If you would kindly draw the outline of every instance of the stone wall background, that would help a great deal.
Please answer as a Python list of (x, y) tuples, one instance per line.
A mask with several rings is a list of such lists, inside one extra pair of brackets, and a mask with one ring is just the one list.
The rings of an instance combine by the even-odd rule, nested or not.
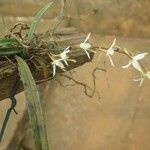
[[(150, 10), (149, 8), (150, 4), (150, 0), (128, 0), (124, 1), (120, 0), (68, 0), (67, 2), (66, 15), (68, 23), (67, 26), (71, 25), (75, 26), (83, 31), (87, 32), (89, 31), (101, 34), (107, 34), (124, 36), (145, 37), (150, 37)], [(0, 0), (0, 14), (18, 16), (33, 16), (38, 9), (45, 4), (49, 0)], [(56, 16), (59, 11), (60, 5), (61, 0), (54, 0), (55, 3), (52, 9), (45, 16), (50, 19)]]

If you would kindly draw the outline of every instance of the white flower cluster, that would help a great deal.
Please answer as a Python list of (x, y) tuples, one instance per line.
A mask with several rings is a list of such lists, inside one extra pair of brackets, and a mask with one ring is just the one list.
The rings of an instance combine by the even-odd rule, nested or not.
[[(134, 81), (140, 81), (139, 86), (141, 86), (143, 82), (145, 77), (149, 79), (150, 79), (150, 71), (147, 71), (146, 74), (142, 67), (140, 63), (139, 64), (139, 60), (143, 59), (148, 53), (142, 53), (131, 57), (131, 59), (128, 63), (127, 65), (121, 67), (125, 69), (126, 68), (130, 68), (128, 67), (133, 66), (136, 70), (140, 72), (142, 77), (138, 79), (134, 79)], [(115, 51), (117, 46), (115, 46), (116, 40), (116, 38), (115, 38), (110, 47), (111, 48), (108, 48), (106, 52), (106, 56), (108, 56), (110, 60), (111, 64), (113, 67), (115, 66), (111, 57), (114, 55)]]
[[(138, 54), (134, 56), (130, 57), (130, 60), (127, 65), (122, 66), (122, 68), (129, 68), (131, 66), (135, 68), (135, 69), (141, 73), (141, 78), (137, 79), (134, 79), (134, 81), (140, 81), (139, 86), (141, 86), (144, 80), (144, 78), (146, 78), (150, 79), (150, 71), (145, 72), (143, 68), (139, 62), (139, 60), (143, 59), (148, 53), (140, 53), (142, 54)], [(67, 55), (70, 51), (70, 46), (68, 46), (63, 52), (59, 54), (60, 59), (55, 59), (52, 61), (53, 69), (53, 76), (55, 76), (56, 72), (56, 67), (58, 67), (64, 71), (65, 71), (65, 67), (63, 63), (64, 62), (68, 67), (68, 62), (66, 61), (73, 61), (71, 60), (70, 60), (68, 55)], [(116, 38), (115, 38), (112, 43), (110, 47), (105, 51), (106, 53), (106, 57), (108, 57), (112, 66), (115, 67), (114, 63), (112, 59), (112, 57), (115, 53), (115, 51), (120, 47), (116, 46)], [(89, 33), (86, 37), (84, 41), (85, 42), (80, 43), (79, 46), (80, 48), (84, 50), (89, 60), (90, 59), (91, 59), (89, 52), (89, 51), (96, 52), (91, 50), (92, 46), (88, 41), (90, 37), (91, 33)]]
[[(59, 55), (60, 58), (59, 59), (55, 59), (52, 61), (53, 69), (53, 78), (56, 74), (56, 67), (58, 67), (64, 71), (65, 71), (65, 67), (63, 63), (61, 62), (64, 62), (68, 67), (68, 62), (67, 62), (69, 59), (69, 56), (66, 55), (71, 51), (69, 50), (70, 46), (69, 46), (60, 54)], [(88, 51), (89, 51), (92, 46), (89, 42), (88, 44), (88, 41), (90, 37), (91, 33), (89, 33), (85, 39), (84, 42), (79, 44), (79, 47), (84, 50), (88, 58), (90, 59), (90, 55)], [(72, 61), (74, 60), (69, 60), (71, 61)]]
[(68, 55), (66, 54), (70, 52), (69, 48), (71, 47), (67, 47), (59, 56), (60, 56), (60, 59), (57, 59), (53, 60), (52, 64), (53, 66), (53, 78), (55, 76), (56, 72), (56, 66), (57, 66), (64, 71), (65, 71), (65, 67), (63, 63), (61, 62), (64, 61), (64, 62), (68, 67), (68, 64), (67, 59), (70, 57), (66, 56)]

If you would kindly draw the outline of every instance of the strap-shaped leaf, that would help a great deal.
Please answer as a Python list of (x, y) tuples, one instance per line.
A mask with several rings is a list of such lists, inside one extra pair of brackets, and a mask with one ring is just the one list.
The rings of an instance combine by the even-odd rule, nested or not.
[(6, 46), (19, 44), (16, 39), (12, 38), (0, 38), (0, 47), (6, 47)]
[(23, 59), (18, 56), (15, 57), (18, 63), (18, 70), (22, 81), (24, 86), (25, 96), (26, 96), (27, 106), (29, 117), (30, 122), (32, 129), (33, 136), (35, 145), (35, 149), (38, 150), (48, 150), (48, 144), (46, 130), (44, 118), (41, 105), (39, 96), (37, 87), (30, 70), (27, 64)]
[(0, 46), (0, 58), (2, 56), (6, 56), (13, 55), (23, 52), (23, 48), (19, 47), (15, 47), (9, 48), (10, 47), (1, 48)]
[(34, 33), (39, 22), (42, 16), (53, 3), (54, 2), (51, 2), (49, 3), (42, 8), (36, 15), (33, 19), (31, 24), (30, 29), (28, 33), (27, 41), (30, 42), (31, 38), (32, 40), (33, 33)]

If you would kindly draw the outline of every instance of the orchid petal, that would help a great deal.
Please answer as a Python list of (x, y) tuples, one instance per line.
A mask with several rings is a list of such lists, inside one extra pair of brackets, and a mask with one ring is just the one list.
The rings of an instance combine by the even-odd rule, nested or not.
[(68, 51), (70, 47), (69, 45), (64, 51)]
[(53, 66), (53, 76), (55, 76), (56, 72), (56, 66), (60, 67), (60, 69), (64, 70), (65, 68), (62, 62), (60, 61), (63, 59), (57, 59), (59, 60), (55, 60), (52, 62)]
[(139, 54), (133, 57), (134, 60), (140, 60), (144, 58), (148, 53), (142, 53), (140, 54)]
[(142, 73), (143, 73), (143, 71), (138, 61), (136, 60), (132, 60), (132, 63), (133, 67)]
[(89, 33), (86, 38), (84, 42), (82, 43), (85, 43), (89, 40), (91, 33)]
[(71, 47), (69, 46), (60, 54), (65, 53), (66, 54), (70, 52), (69, 48)]
[(70, 49), (69, 45), (60, 55), (60, 56), (63, 60), (68, 58), (66, 54), (70, 52), (69, 47)]
[(144, 78), (141, 78), (137, 79), (132, 80), (136, 82), (140, 81), (139, 86), (141, 86), (143, 84), (144, 80)]
[(90, 60), (90, 56), (89, 53), (85, 48), (84, 50)]
[(140, 87), (143, 83), (144, 81), (144, 78), (142, 78), (139, 84)]
[(62, 69), (66, 69), (65, 68), (62, 62), (58, 61), (57, 60), (56, 65)]
[(116, 42), (116, 38), (115, 38), (110, 47), (108, 50), (113, 48), (114, 47)]
[(56, 72), (56, 66), (57, 65), (53, 64), (53, 78), (55, 76)]
[(112, 59), (110, 55), (108, 55), (110, 61), (112, 66), (115, 67), (115, 66)]
[(67, 66), (68, 66), (68, 62), (64, 59), (63, 61), (64, 61)]

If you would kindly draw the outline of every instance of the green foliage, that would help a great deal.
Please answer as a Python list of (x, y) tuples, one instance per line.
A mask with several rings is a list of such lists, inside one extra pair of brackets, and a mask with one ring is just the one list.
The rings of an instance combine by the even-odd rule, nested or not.
[(0, 47), (7, 47), (11, 45), (14, 45), (19, 44), (16, 39), (12, 38), (0, 38)]
[[(1, 38), (0, 41), (0, 57), (7, 56), (11, 55), (14, 56), (17, 61), (19, 74), (23, 83), (26, 99), (27, 103), (27, 107), (29, 116), (30, 124), (31, 125), (34, 142), (35, 148), (37, 150), (48, 150), (48, 143), (46, 130), (44, 116), (43, 114), (39, 96), (37, 87), (32, 75), (32, 74), (25, 60), (18, 56), (16, 55), (20, 54), (19, 55), (24, 51), (22, 50), (27, 48), (28, 51), (28, 47), (25, 47), (29, 44), (33, 37), (33, 35), (42, 16), (53, 3), (54, 2), (50, 2), (41, 9), (33, 19), (29, 30), (27, 34), (27, 39), (23, 39), (20, 43), (18, 38)], [(27, 42), (28, 43), (23, 43), (23, 42)]]
[(53, 3), (54, 2), (51, 2), (49, 3), (42, 8), (36, 15), (33, 19), (32, 23), (31, 24), (30, 29), (28, 33), (27, 41), (30, 42), (30, 40), (31, 40), (33, 35), (40, 20), (42, 16)]
[(1, 48), (0, 46), (0, 57), (12, 55), (14, 55), (22, 52), (23, 49), (18, 47), (15, 48), (13, 47), (8, 48), (10, 47)]
[(15, 57), (18, 63), (18, 68), (20, 76), (24, 86), (25, 96), (26, 96), (27, 106), (29, 117), (30, 122), (32, 129), (33, 136), (35, 145), (35, 149), (38, 150), (48, 150), (48, 144), (46, 131), (44, 118), (41, 105), (39, 96), (37, 87), (30, 70), (27, 64), (21, 57), (17, 56)]

